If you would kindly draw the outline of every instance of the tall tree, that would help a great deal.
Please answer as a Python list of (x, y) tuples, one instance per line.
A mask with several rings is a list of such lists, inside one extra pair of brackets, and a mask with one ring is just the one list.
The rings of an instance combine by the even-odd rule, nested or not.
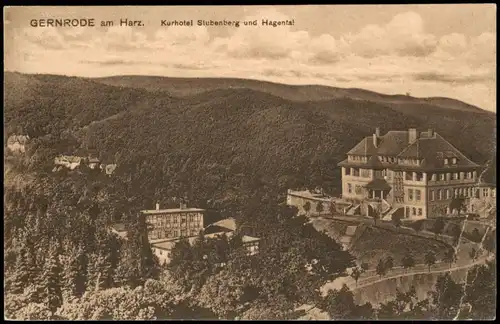
[(454, 249), (449, 249), (447, 250), (446, 250), (444, 255), (443, 257), (443, 261), (449, 263), (449, 264), (450, 269), (452, 265), (455, 261), (456, 263), (456, 254)]
[(491, 319), (495, 318), (496, 308), (497, 291), (496, 286), (496, 262), (494, 259), (492, 262), (488, 262), (484, 265), (476, 266), (469, 271), (466, 292), (465, 302), (470, 304), (471, 308), (468, 315), (468, 318), (479, 320), (487, 319)]
[(386, 266), (386, 265), (383, 259), (380, 259), (376, 267), (376, 272), (380, 277), (381, 278), (385, 275), (387, 271)]
[(496, 236), (490, 233), (486, 238), (483, 243), (483, 247), (485, 248), (488, 253), (488, 256), (495, 251), (496, 245)]
[(392, 270), (394, 266), (394, 259), (390, 256), (388, 256), (385, 261), (385, 269), (388, 271)]
[(86, 254), (82, 245), (73, 248), (69, 257), (69, 262), (67, 271), (65, 273), (66, 280), (69, 289), (72, 295), (78, 297), (82, 296), (86, 289), (87, 283), (87, 275), (88, 259)]
[(407, 269), (410, 269), (414, 267), (415, 265), (415, 261), (412, 255), (408, 253), (402, 258), (401, 263), (402, 267), (407, 271)]
[(360, 278), (362, 271), (360, 268), (356, 267), (352, 270), (351, 275), (351, 277), (355, 280), (356, 284), (356, 286), (357, 286), (359, 278)]
[(449, 273), (444, 274), (439, 276), (435, 285), (435, 290), (431, 292), (432, 301), (436, 308), (436, 314), (437, 318), (445, 320), (448, 319), (453, 319), (457, 314), (459, 310), (460, 305), (460, 301), (464, 292), (462, 285), (454, 282)]
[(436, 257), (433, 251), (429, 251), (425, 254), (424, 259), (425, 264), (428, 266), (428, 270), (430, 273), (430, 267), (436, 263)]
[(340, 290), (330, 290), (320, 305), (320, 308), (326, 311), (332, 319), (342, 320), (357, 319), (372, 319), (374, 314), (371, 304), (366, 304), (362, 306), (356, 305), (354, 301), (354, 294), (344, 285)]
[(57, 249), (53, 247), (49, 251), (49, 255), (47, 256), (43, 270), (43, 278), (44, 292), (43, 296), (44, 302), (51, 311), (54, 314), (57, 309), (61, 306), (63, 301), (62, 292), (62, 268), (60, 262), (60, 256), (57, 252)]

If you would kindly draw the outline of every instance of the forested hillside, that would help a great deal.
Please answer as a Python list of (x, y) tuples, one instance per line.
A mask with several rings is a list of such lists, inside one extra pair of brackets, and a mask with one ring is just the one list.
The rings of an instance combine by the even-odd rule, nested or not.
[[(289, 187), (322, 187), (334, 194), (339, 191), (340, 175), (336, 165), (357, 142), (379, 127), (383, 130), (432, 127), (479, 164), (489, 160), (496, 145), (494, 115), (478, 110), (449, 110), (431, 103), (388, 103), (345, 97), (314, 101), (296, 100), (253, 88), (213, 88), (177, 97), (161, 88), (151, 89), (107, 85), (88, 79), (47, 75), (29, 75), (5, 73), (4, 135), (30, 135), (24, 154), (5, 151), (4, 255), (6, 286), (5, 308), (8, 317), (18, 319), (104, 319), (209, 318), (282, 319), (299, 317), (294, 310), (303, 303), (314, 304), (328, 312), (332, 318), (375, 318), (372, 305), (355, 306), (351, 292), (345, 289), (333, 292), (324, 298), (319, 295), (319, 287), (341, 275), (354, 264), (353, 257), (323, 233), (318, 233), (304, 217), (294, 217), (298, 211), (283, 205), (284, 195)], [(178, 202), (176, 198), (187, 198), (189, 205), (221, 212), (213, 217), (236, 217), (238, 224), (244, 223), (263, 244), (258, 254), (252, 257), (246, 255), (239, 236), (229, 242), (225, 239), (200, 240), (191, 248), (184, 241), (174, 247), (172, 264), (163, 268), (152, 253), (147, 237), (145, 220), (137, 215), (139, 210), (153, 207), (155, 202), (167, 207)], [(426, 300), (407, 313), (406, 304), (416, 304), (409, 291), (381, 308), (386, 318), (453, 318), (460, 302), (451, 298)], [(118, 164), (117, 170), (110, 176), (83, 163), (78, 169), (53, 172), (55, 157), (61, 154), (84, 156), (97, 155), (102, 163)], [(483, 302), (471, 290), (474, 318), (488, 318), (491, 313), (491, 298)], [(495, 266), (482, 267), (482, 279), (471, 284), (471, 289), (486, 282), (491, 297), (495, 287), (490, 279)], [(129, 233), (126, 241), (109, 234), (109, 225), (118, 221), (125, 223)], [(441, 295), (460, 296), (455, 283), (435, 288)], [(214, 266), (225, 262), (225, 268)]]
[(479, 108), (454, 99), (434, 97), (432, 98), (417, 98), (406, 95), (386, 95), (362, 89), (352, 88), (339, 88), (317, 85), (289, 85), (256, 80), (229, 78), (180, 78), (145, 76), (115, 76), (92, 79), (98, 82), (110, 85), (143, 89), (151, 91), (166, 91), (175, 96), (187, 96), (215, 90), (239, 89), (243, 88), (263, 92), (289, 100), (302, 102), (309, 101), (318, 101), (345, 98), (370, 101), (385, 104), (399, 103), (418, 104), (431, 104), (444, 109), (461, 110), (480, 113), (480, 112), (487, 113)]
[[(30, 152), (38, 158), (31, 158), (32, 167), (41, 168), (43, 160), (50, 164), (55, 154), (87, 154), (92, 151), (107, 163), (117, 163), (120, 170), (119, 174), (136, 179), (137, 185), (150, 202), (171, 197), (187, 196), (192, 204), (205, 205), (223, 209), (236, 204), (235, 197), (251, 196), (257, 189), (251, 181), (264, 181), (276, 191), (283, 192), (289, 187), (320, 186), (335, 194), (339, 187), (339, 171), (335, 164), (345, 157), (345, 153), (362, 138), (373, 133), (376, 126), (384, 132), (392, 129), (433, 128), (478, 163), (483, 163), (490, 157), (495, 144), (496, 115), (477, 109), (451, 111), (438, 105), (409, 100), (391, 104), (350, 98), (345, 93), (343, 98), (315, 101), (294, 100), (237, 85), (233, 88), (209, 89), (190, 96), (174, 97), (159, 87), (146, 90), (142, 83), (133, 88), (105, 85), (89, 79), (48, 75), (29, 75), (5, 73), (5, 133), (29, 134), (33, 139)], [(130, 77), (123, 77), (126, 85), (130, 87)], [(159, 85), (163, 79), (157, 78)]]

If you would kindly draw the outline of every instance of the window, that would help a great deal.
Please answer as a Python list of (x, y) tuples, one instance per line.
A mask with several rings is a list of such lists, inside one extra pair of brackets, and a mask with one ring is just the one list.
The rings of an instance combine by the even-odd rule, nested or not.
[(359, 195), (360, 194), (362, 193), (362, 187), (360, 185), (356, 185), (355, 188), (355, 194)]
[(412, 201), (413, 199), (413, 189), (408, 189), (408, 200)]
[(361, 177), (368, 178), (370, 177), (370, 170), (362, 169), (361, 170)]
[(345, 175), (350, 175), (351, 173), (351, 168), (345, 168)]
[(416, 209), (414, 206), (412, 209), (412, 215), (416, 215), (417, 213), (416, 214)]
[(348, 183), (347, 186), (348, 188), (347, 189), (348, 193), (352, 193), (352, 184)]
[(418, 202), (419, 201), (422, 199), (422, 191), (418, 190), (420, 189), (415, 189), (415, 198)]
[(405, 175), (405, 180), (409, 181), (413, 180), (413, 173), (411, 172), (406, 172)]
[(446, 199), (450, 199), (451, 197), (450, 198), (451, 193), (449, 189), (444, 190), (446, 191)]
[(438, 189), (438, 200), (442, 200), (443, 199), (442, 190), (440, 189)]
[(410, 207), (406, 207), (406, 217), (410, 216)]
[(446, 157), (444, 160), (444, 165), (448, 165), (448, 160)]
[(455, 189), (454, 192), (454, 197), (459, 197), (459, 189)]
[(454, 166), (457, 162), (457, 159), (456, 158), (452, 158), (452, 163)]
[(422, 208), (418, 208), (418, 216), (422, 216)]
[(457, 173), (453, 173), (453, 180), (458, 180), (459, 178), (459, 174)]
[(445, 179), (445, 175), (446, 174), (443, 173), (439, 174), (439, 179), (440, 181), (444, 181)]
[(483, 197), (488, 197), (488, 190), (489, 189), (485, 188), (483, 190)]
[(435, 200), (435, 192), (436, 191), (432, 190), (430, 192), (430, 200), (433, 201)]
[(494, 189), (492, 189), (491, 193), (491, 197), (495, 198), (496, 194), (496, 190)]
[(360, 174), (359, 169), (355, 168), (353, 168), (353, 169), (353, 174), (352, 175), (356, 177), (359, 177), (359, 172)]

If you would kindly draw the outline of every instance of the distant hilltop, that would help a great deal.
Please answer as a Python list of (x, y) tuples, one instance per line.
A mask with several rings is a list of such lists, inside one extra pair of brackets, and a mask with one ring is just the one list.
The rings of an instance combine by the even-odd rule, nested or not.
[(395, 95), (388, 95), (357, 88), (341, 88), (322, 85), (291, 85), (251, 79), (227, 78), (185, 78), (150, 76), (133, 76), (115, 76), (91, 79), (109, 85), (145, 89), (149, 91), (166, 91), (174, 96), (187, 96), (215, 90), (234, 89), (250, 89), (267, 93), (286, 99), (296, 101), (320, 101), (345, 98), (391, 104), (422, 104), (435, 106), (446, 109), (491, 113), (491, 112), (455, 99), (440, 97), (419, 98), (413, 97), (408, 93)]

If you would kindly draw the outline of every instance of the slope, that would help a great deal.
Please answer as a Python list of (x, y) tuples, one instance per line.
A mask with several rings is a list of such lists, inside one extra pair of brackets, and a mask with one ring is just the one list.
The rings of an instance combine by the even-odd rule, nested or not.
[[(133, 184), (133, 194), (140, 194), (147, 198), (142, 204), (152, 206), (152, 201), (170, 197), (188, 196), (193, 204), (208, 204), (214, 208), (233, 209), (246, 203), (247, 198), (263, 190), (270, 193), (284, 192), (290, 187), (320, 185), (334, 194), (339, 190), (340, 174), (336, 165), (360, 139), (373, 133), (376, 126), (384, 132), (391, 129), (426, 128), (430, 126), (480, 164), (490, 157), (492, 148), (496, 146), (496, 140), (492, 135), (496, 122), (488, 114), (457, 110), (452, 114), (432, 105), (419, 105), (411, 109), (363, 100), (345, 98), (317, 101), (295, 101), (252, 89), (218, 89), (175, 99), (164, 91), (150, 91), (106, 85), (87, 79), (45, 75), (6, 74), (5, 83), (5, 133), (29, 133), (36, 144), (28, 151), (47, 156), (49, 162), (56, 153), (96, 152), (102, 160), (120, 165), (115, 174)], [(52, 137), (62, 140), (74, 137), (72, 141), (56, 146)], [(39, 160), (31, 159), (36, 168)], [(39, 148), (51, 148), (45, 151)]]
[(447, 110), (457, 110), (481, 113), (491, 113), (460, 101), (448, 98), (417, 98), (405, 95), (388, 95), (362, 89), (352, 88), (341, 88), (318, 85), (289, 85), (257, 80), (230, 78), (181, 78), (146, 76), (111, 76), (113, 77), (96, 78), (92, 80), (109, 85), (145, 89), (149, 91), (166, 91), (175, 96), (186, 96), (221, 89), (238, 89), (245, 88), (268, 93), (286, 99), (294, 101), (314, 101), (346, 98), (360, 100), (366, 100), (383, 104), (415, 104), (432, 105)]

